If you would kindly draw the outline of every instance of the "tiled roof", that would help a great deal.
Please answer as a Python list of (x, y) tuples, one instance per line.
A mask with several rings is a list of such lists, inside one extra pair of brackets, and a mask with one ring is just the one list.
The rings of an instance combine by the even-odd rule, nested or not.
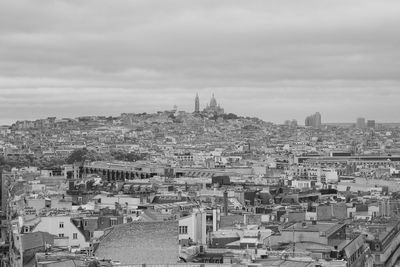
[(176, 263), (178, 259), (178, 221), (168, 221), (164, 222), (136, 222), (115, 226), (101, 241), (94, 254), (101, 259), (109, 259), (120, 262), (123, 264), (161, 264)]
[(35, 232), (33, 233), (29, 233), (22, 235), (21, 239), (22, 241), (22, 245), (23, 251), (26, 251), (32, 249), (43, 247), (47, 244), (54, 244), (54, 238), (57, 237), (46, 232)]

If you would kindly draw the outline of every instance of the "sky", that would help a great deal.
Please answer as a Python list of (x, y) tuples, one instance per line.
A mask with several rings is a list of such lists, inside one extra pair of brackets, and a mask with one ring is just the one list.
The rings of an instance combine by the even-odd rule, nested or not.
[(125, 112), (141, 113), (172, 109), (175, 104), (179, 110), (193, 111), (195, 94), (199, 93), (201, 108), (205, 107), (213, 92), (225, 111), (247, 116), (255, 116), (265, 120), (280, 123), (288, 119), (297, 119), (302, 125), (306, 116), (317, 111), (321, 113), (323, 122), (353, 122), (360, 116), (380, 122), (399, 122), (400, 80), (400, 0), (375, 1), (363, 0), (251, 0), (181, 0), (177, 1), (129, 0), (4, 0), (0, 2), (0, 124), (9, 124), (17, 120), (45, 118), (49, 116), (74, 117), (85, 115), (118, 115)]

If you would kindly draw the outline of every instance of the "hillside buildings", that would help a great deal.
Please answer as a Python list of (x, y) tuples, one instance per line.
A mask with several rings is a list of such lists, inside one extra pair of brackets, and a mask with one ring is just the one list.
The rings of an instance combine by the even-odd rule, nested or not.
[[(210, 101), (208, 105), (204, 108), (202, 112), (206, 114), (217, 115), (217, 116), (220, 115), (224, 114), (224, 109), (220, 107), (215, 98), (214, 94), (213, 93)], [(198, 94), (196, 94), (195, 101), (195, 109), (194, 107), (195, 113), (199, 113), (200, 111), (200, 100)]]
[(400, 254), (398, 221), (400, 206), (400, 126), (377, 123), (374, 128), (364, 127), (360, 129), (356, 124), (334, 125), (326, 124), (322, 127), (319, 113), (310, 116), (307, 127), (298, 125), (294, 120), (279, 126), (259, 119), (226, 114), (213, 96), (205, 111), (200, 110), (200, 99), (196, 96), (194, 113), (172, 110), (141, 114), (126, 113), (116, 117), (87, 116), (74, 119), (49, 118), (32, 122), (17, 122), (0, 135), (0, 146), (4, 161), (2, 179), (2, 218), (0, 248), (3, 262), (17, 266), (67, 266), (78, 264), (83, 266), (174, 265), (206, 266), (210, 264), (230, 266), (394, 266)]

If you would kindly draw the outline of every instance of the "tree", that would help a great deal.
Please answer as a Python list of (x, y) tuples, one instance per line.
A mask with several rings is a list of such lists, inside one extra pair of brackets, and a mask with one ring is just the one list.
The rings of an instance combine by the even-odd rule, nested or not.
[(104, 155), (100, 154), (95, 151), (86, 149), (87, 148), (83, 148), (81, 149), (77, 149), (75, 150), (67, 157), (66, 162), (68, 164), (72, 164), (76, 162), (78, 162), (82, 163), (85, 161), (100, 161), (105, 160), (105, 159)]
[(234, 119), (238, 119), (238, 116), (237, 115), (232, 113), (227, 113), (229, 114), (224, 114), (222, 115), (223, 119), (228, 120)]
[(67, 157), (66, 162), (68, 164), (72, 164), (76, 162), (82, 162), (82, 163), (86, 160), (86, 156), (88, 152), (89, 151), (85, 148), (81, 149), (77, 149), (75, 150)]
[(146, 159), (147, 154), (131, 152), (127, 153), (122, 151), (115, 151), (113, 152), (112, 153), (112, 157), (117, 160), (124, 161), (129, 161), (133, 162), (135, 161), (142, 160)]

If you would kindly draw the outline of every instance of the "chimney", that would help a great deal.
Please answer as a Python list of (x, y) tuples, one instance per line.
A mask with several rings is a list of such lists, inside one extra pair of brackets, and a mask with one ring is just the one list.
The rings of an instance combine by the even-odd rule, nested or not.
[(229, 215), (228, 214), (228, 194), (227, 190), (225, 190), (223, 195), (224, 199), (224, 208), (225, 216)]
[(73, 165), (73, 172), (74, 178), (75, 180), (79, 178), (79, 168), (77, 162), (74, 162)]

